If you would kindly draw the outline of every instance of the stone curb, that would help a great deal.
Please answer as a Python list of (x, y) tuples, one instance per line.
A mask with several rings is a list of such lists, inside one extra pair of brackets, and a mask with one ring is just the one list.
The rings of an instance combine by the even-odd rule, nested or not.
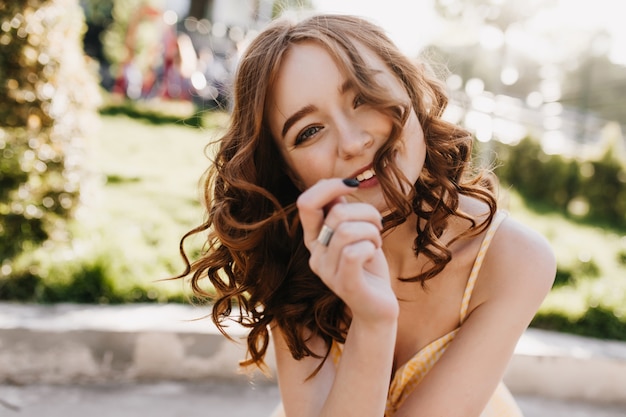
[[(275, 383), (275, 379), (256, 372), (244, 375), (239, 370), (238, 361), (244, 357), (245, 350), (241, 340), (234, 342), (227, 340), (215, 328), (210, 320), (201, 318), (207, 315), (209, 309), (179, 305), (137, 305), (103, 306), (62, 304), (47, 306), (0, 303), (0, 383), (31, 384), (40, 383), (63, 384), (120, 381), (179, 380), (198, 380), (216, 378), (246, 381), (253, 379), (255, 383)], [(626, 404), (626, 343), (593, 339), (528, 328), (520, 341), (505, 375), (505, 382), (514, 394), (597, 402)], [(230, 333), (237, 341), (245, 332), (233, 323)], [(274, 371), (273, 356), (270, 351), (268, 362), (270, 373)]]

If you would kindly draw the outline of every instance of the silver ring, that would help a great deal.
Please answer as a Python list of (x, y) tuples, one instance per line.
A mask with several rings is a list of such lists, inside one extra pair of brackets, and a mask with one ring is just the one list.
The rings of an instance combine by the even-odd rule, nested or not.
[(324, 246), (328, 247), (330, 241), (334, 233), (334, 230), (325, 224), (324, 224), (321, 229), (319, 234), (317, 238), (318, 242)]

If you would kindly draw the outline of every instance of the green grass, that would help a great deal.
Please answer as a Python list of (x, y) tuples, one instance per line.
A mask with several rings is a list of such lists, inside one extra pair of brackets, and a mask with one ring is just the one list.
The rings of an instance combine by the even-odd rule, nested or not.
[[(210, 163), (205, 152), (206, 144), (214, 137), (216, 129), (193, 128), (177, 125), (152, 125), (121, 116), (112, 117), (104, 116), (100, 137), (98, 168), (106, 182), (97, 198), (98, 203), (87, 208), (95, 214), (93, 228), (102, 234), (101, 240), (124, 253), (119, 268), (126, 271), (135, 283), (154, 286), (153, 280), (178, 274), (182, 271), (183, 263), (178, 254), (178, 243), (182, 235), (202, 221), (203, 213), (200, 206), (199, 179)], [(181, 281), (174, 283), (159, 283), (156, 288), (169, 287), (169, 293), (180, 291)], [(214, 113), (211, 118), (220, 121), (224, 114)], [(193, 244), (198, 248), (202, 243), (196, 240)]]
[[(204, 117), (204, 128), (190, 127), (183, 124), (152, 124), (144, 118), (134, 119), (121, 115), (105, 115), (93, 145), (91, 186), (86, 187), (85, 203), (72, 227), (74, 238), (71, 244), (47, 245), (34, 252), (25, 254), (18, 263), (16, 275), (21, 281), (13, 289), (14, 298), (42, 302), (67, 301), (113, 303), (144, 301), (184, 301), (189, 292), (184, 280), (165, 282), (159, 280), (182, 272), (183, 263), (178, 253), (178, 244), (182, 235), (202, 221), (203, 211), (199, 203), (199, 179), (209, 163), (204, 148), (227, 119), (225, 113), (211, 113)], [(505, 206), (515, 218), (545, 235), (551, 243), (557, 256), (559, 270), (555, 286), (543, 304), (534, 322), (533, 326), (599, 337), (626, 340), (626, 238), (624, 232), (576, 222), (544, 207), (537, 207), (524, 201), (513, 191), (503, 190)], [(187, 247), (194, 252), (202, 245), (202, 237), (195, 237)]]
[[(203, 213), (200, 206), (199, 179), (209, 163), (204, 149), (225, 119), (223, 113), (213, 113), (206, 117), (211, 129), (191, 127), (180, 124), (153, 124), (123, 116), (103, 116), (92, 149), (89, 166), (92, 175), (83, 188), (84, 203), (71, 227), (73, 238), (71, 244), (50, 244), (33, 252), (25, 253), (17, 262), (13, 286), (0, 282), (0, 293), (5, 292), (4, 298), (15, 298), (43, 302), (73, 301), (88, 302), (181, 301), (188, 293), (182, 280), (168, 282), (158, 281), (182, 272), (184, 265), (178, 251), (178, 243), (183, 234), (202, 221)], [(202, 243), (199, 238), (190, 240), (189, 249), (196, 250)]]
[(99, 170), (106, 182), (97, 198), (99, 203), (88, 208), (94, 212), (99, 225), (93, 224), (103, 235), (102, 241), (113, 243), (116, 248), (124, 248), (127, 268), (136, 281), (148, 282), (157, 277), (165, 277), (180, 271), (182, 264), (177, 261), (177, 243), (183, 232), (202, 221), (202, 215), (199, 204), (198, 181), (209, 162), (204, 153), (204, 148), (210, 137), (210, 132), (173, 125), (154, 126), (123, 117), (104, 117), (100, 138)]

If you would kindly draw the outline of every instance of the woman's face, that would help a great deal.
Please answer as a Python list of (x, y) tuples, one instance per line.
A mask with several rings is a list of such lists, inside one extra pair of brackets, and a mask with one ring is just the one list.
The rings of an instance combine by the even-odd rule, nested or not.
[[(326, 49), (316, 42), (304, 42), (290, 46), (284, 59), (270, 97), (267, 117), (270, 129), (289, 168), (293, 180), (300, 189), (305, 190), (321, 179), (335, 177), (357, 179), (362, 183), (353, 195), (355, 199), (372, 204), (382, 212), (387, 209), (380, 185), (373, 170), (374, 155), (389, 137), (392, 127), (392, 119), (369, 105), (362, 103), (357, 91), (340, 69)], [(358, 51), (370, 68), (377, 71), (376, 79), (394, 98), (412, 108), (397, 145), (395, 163), (412, 184), (416, 181), (423, 167), (426, 152), (423, 132), (403, 86), (378, 56), (365, 47), (357, 47)]]

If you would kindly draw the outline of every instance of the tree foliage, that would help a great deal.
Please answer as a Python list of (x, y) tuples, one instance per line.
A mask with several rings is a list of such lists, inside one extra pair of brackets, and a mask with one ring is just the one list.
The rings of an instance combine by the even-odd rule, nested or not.
[(50, 239), (67, 239), (66, 221), (72, 217), (80, 203), (82, 185), (86, 168), (87, 139), (97, 117), (96, 109), (99, 99), (97, 81), (84, 56), (81, 40), (85, 27), (82, 11), (76, 0), (16, 0), (0, 4), (0, 126), (0, 279), (10, 274), (12, 259), (23, 250), (35, 247)]

